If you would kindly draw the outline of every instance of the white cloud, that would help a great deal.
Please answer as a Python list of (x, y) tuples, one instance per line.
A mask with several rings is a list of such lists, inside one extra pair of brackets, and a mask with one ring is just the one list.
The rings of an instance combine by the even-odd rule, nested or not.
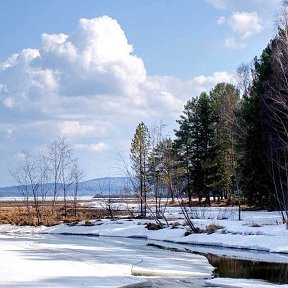
[[(69, 35), (61, 34), (42, 34), (42, 46), (38, 49), (25, 49), (21, 52), (12, 56), (0, 66), (0, 104), (2, 101), (2, 110), (9, 107), (19, 118), (28, 116), (36, 120), (49, 118), (55, 121), (60, 134), (71, 137), (82, 136), (92, 133), (99, 134), (104, 133), (101, 129), (109, 129), (102, 123), (107, 122), (110, 116), (116, 124), (120, 117), (129, 115), (135, 120), (140, 118), (161, 117), (178, 113), (185, 101), (199, 90), (196, 81), (177, 81), (171, 78), (147, 76), (142, 59), (134, 55), (132, 46), (128, 41), (124, 32), (115, 19), (105, 16), (94, 19), (81, 19), (75, 33)], [(205, 89), (205, 84), (201, 83), (200, 87)], [(215, 79), (216, 74), (210, 76)], [(191, 88), (191, 83), (196, 86)], [(182, 92), (176, 91), (180, 88)], [(169, 84), (170, 79), (173, 84)]]
[(12, 108), (16, 106), (15, 99), (12, 97), (6, 97), (8, 98), (4, 98), (3, 101), (3, 105), (8, 108)]
[(107, 16), (94, 19), (81, 19), (75, 33), (69, 36), (62, 34), (55, 34), (51, 35), (45, 34), (42, 35), (42, 62), (44, 67), (51, 68), (59, 73), (59, 80), (60, 93), (64, 95), (94, 95), (98, 94), (109, 95), (127, 95), (131, 97), (138, 92), (138, 85), (146, 80), (146, 72), (142, 59), (132, 54), (134, 48), (129, 44), (124, 32), (121, 28), (117, 21)]
[(222, 17), (219, 18), (217, 22), (219, 26), (219, 24), (224, 24), (228, 25), (232, 32), (234, 36), (227, 37), (225, 40), (225, 47), (235, 49), (242, 48), (246, 47), (248, 40), (253, 36), (260, 33), (263, 29), (262, 22), (257, 12), (233, 12), (231, 16), (226, 20), (222, 20)]
[(110, 148), (109, 147), (108, 145), (102, 142), (94, 144), (75, 144), (75, 148), (77, 149), (90, 151), (95, 152), (101, 152), (105, 151)]
[(218, 83), (224, 82), (233, 84), (234, 80), (235, 80), (234, 75), (230, 74), (226, 72), (216, 72), (211, 75), (201, 75), (196, 77), (191, 80), (190, 79), (191, 85), (193, 88), (194, 86), (196, 90), (197, 89), (199, 95), (202, 91), (204, 91), (208, 92), (210, 90)]
[(227, 2), (230, 0), (207, 0), (207, 2), (208, 2), (216, 8), (219, 9), (223, 9), (227, 8)]
[[(112, 158), (113, 151), (122, 148), (123, 143), (129, 143), (137, 125), (141, 120), (148, 124), (160, 120), (174, 128), (177, 119), (188, 99), (210, 89), (220, 81), (231, 82), (233, 77), (225, 72), (217, 72), (211, 75), (204, 75), (186, 80), (181, 80), (174, 77), (148, 76), (142, 59), (133, 54), (133, 47), (129, 43), (123, 30), (116, 20), (106, 16), (94, 19), (81, 19), (76, 31), (70, 35), (61, 34), (42, 34), (42, 46), (37, 49), (26, 49), (13, 55), (0, 65), (0, 111), (1, 115), (0, 130), (2, 142), (0, 148), (15, 152), (24, 149), (31, 151), (31, 147), (37, 151), (61, 135), (67, 137), (75, 146), (78, 158), (87, 157), (86, 164), (99, 161), (100, 154)], [(91, 157), (87, 155), (89, 151), (103, 153), (92, 153)]]
[(280, 6), (282, 0), (234, 0), (205, 0), (210, 4), (217, 9), (225, 10), (225, 19), (223, 16), (217, 19), (217, 24), (222, 25), (224, 24), (231, 29), (231, 33), (225, 40), (225, 47), (228, 48), (237, 49), (246, 47), (252, 39), (257, 37), (257, 34), (264, 34), (269, 37), (274, 34), (275, 30), (273, 19), (275, 19), (275, 15)]
[[(105, 16), (94, 19), (81, 19), (75, 33), (70, 35), (60, 34), (42, 34), (42, 46), (39, 50), (35, 49), (25, 49), (21, 52), (13, 55), (0, 66), (0, 82), (1, 86), (0, 99), (9, 98), (5, 102), (6, 107), (17, 106), (20, 111), (29, 109), (34, 111), (48, 113), (59, 113), (59, 106), (65, 97), (114, 97), (120, 97), (129, 98), (129, 102), (140, 105), (145, 101), (141, 98), (140, 85), (146, 81), (146, 71), (142, 59), (132, 54), (133, 48), (128, 42), (124, 32), (115, 19)], [(11, 94), (14, 99), (12, 104)]]
[(234, 78), (234, 76), (233, 75), (226, 72), (216, 72), (211, 75), (207, 76), (205, 75), (201, 75), (196, 77), (191, 80), (192, 85), (196, 86), (194, 87), (202, 88), (203, 91), (207, 91), (209, 90), (218, 83), (222, 82), (226, 82), (230, 83), (233, 82)]
[[(156, 76), (148, 78), (147, 85), (149, 85), (150, 93), (147, 93), (151, 96), (150, 107), (150, 112), (155, 111), (155, 115), (157, 112), (155, 109), (162, 112), (159, 116), (165, 117), (169, 112), (172, 118), (178, 117), (180, 111), (182, 111), (183, 107), (187, 100), (194, 96), (198, 96), (201, 92), (205, 91), (207, 92), (213, 88), (216, 84), (221, 82), (234, 83), (234, 75), (226, 72), (215, 72), (211, 75), (200, 75), (186, 81), (178, 79), (174, 77), (168, 76), (164, 77)], [(158, 91), (165, 91), (161, 95), (157, 94), (155, 95)], [(159, 105), (161, 105), (161, 109), (159, 109)], [(154, 90), (154, 94), (152, 93)]]
[(70, 137), (81, 136), (89, 135), (93, 134), (96, 137), (103, 137), (107, 132), (106, 130), (108, 125), (99, 121), (94, 122), (87, 124), (82, 124), (78, 121), (65, 121), (58, 124), (59, 129), (62, 136)]
[(243, 39), (258, 33), (262, 31), (263, 27), (260, 19), (257, 12), (250, 12), (252, 13), (246, 12), (234, 12), (231, 17), (229, 21), (229, 25), (231, 26), (232, 31), (238, 34)]
[(241, 40), (239, 40), (234, 37), (230, 37), (225, 39), (225, 47), (227, 48), (236, 49), (240, 49), (245, 47), (247, 45)]
[(218, 18), (217, 23), (218, 25), (222, 25), (225, 24), (226, 20), (227, 19), (223, 16), (222, 16)]

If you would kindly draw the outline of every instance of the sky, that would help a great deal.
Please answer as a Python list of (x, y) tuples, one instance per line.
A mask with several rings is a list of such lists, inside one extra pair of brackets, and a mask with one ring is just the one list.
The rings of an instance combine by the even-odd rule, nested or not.
[(120, 176), (119, 154), (127, 155), (137, 125), (143, 120), (149, 128), (158, 123), (165, 123), (165, 135), (173, 136), (173, 130), (187, 100), (213, 88), (219, 82), (235, 83), (236, 68), (243, 63), (248, 63), (264, 49), (276, 31), (274, 21), (280, 6), (281, 0), (126, 0), (10, 0), (0, 2), (0, 160), (0, 186), (9, 186), (15, 184), (10, 173), (15, 170), (23, 150), (35, 155), (59, 137), (65, 137), (73, 148), (74, 152), (87, 179), (108, 176)]

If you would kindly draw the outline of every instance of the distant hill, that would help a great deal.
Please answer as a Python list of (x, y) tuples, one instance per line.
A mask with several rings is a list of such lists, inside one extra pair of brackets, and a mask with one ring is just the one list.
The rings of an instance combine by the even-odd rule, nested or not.
[[(98, 178), (85, 181), (79, 183), (78, 190), (78, 196), (104, 196), (111, 195), (116, 197), (125, 194), (131, 194), (132, 188), (128, 177), (106, 177), (102, 178)], [(21, 196), (19, 190), (19, 186), (13, 186), (7, 187), (0, 188), (0, 197), (14, 197)], [(49, 191), (47, 196), (52, 196), (52, 193), (54, 185), (49, 183), (43, 187)]]
[(79, 195), (92, 195), (94, 196), (109, 195), (109, 194), (117, 196), (118, 195), (129, 193), (131, 194), (132, 187), (130, 181), (128, 177), (106, 177), (102, 178), (98, 178), (86, 181), (79, 183)]

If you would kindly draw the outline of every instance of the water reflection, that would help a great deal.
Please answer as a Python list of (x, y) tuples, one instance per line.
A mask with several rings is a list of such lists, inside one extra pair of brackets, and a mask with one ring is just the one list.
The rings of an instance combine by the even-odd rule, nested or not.
[(212, 265), (216, 268), (214, 272), (216, 277), (242, 278), (253, 279), (260, 279), (269, 281), (275, 283), (280, 284), (284, 284), (288, 283), (288, 264), (278, 263), (271, 263), (255, 261), (241, 260), (222, 257), (217, 256), (212, 254), (205, 254), (211, 265)]

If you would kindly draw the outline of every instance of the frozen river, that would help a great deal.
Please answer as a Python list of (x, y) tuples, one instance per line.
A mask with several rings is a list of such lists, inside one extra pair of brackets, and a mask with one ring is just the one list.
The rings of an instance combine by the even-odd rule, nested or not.
[(146, 241), (126, 238), (97, 237), (60, 235), (56, 236), (47, 235), (21, 236), (0, 235), (1, 256), (0, 261), (0, 287), (127, 287), (174, 287), (204, 287), (205, 279), (212, 277), (213, 268), (203, 256), (157, 249), (157, 248), (144, 245)]

